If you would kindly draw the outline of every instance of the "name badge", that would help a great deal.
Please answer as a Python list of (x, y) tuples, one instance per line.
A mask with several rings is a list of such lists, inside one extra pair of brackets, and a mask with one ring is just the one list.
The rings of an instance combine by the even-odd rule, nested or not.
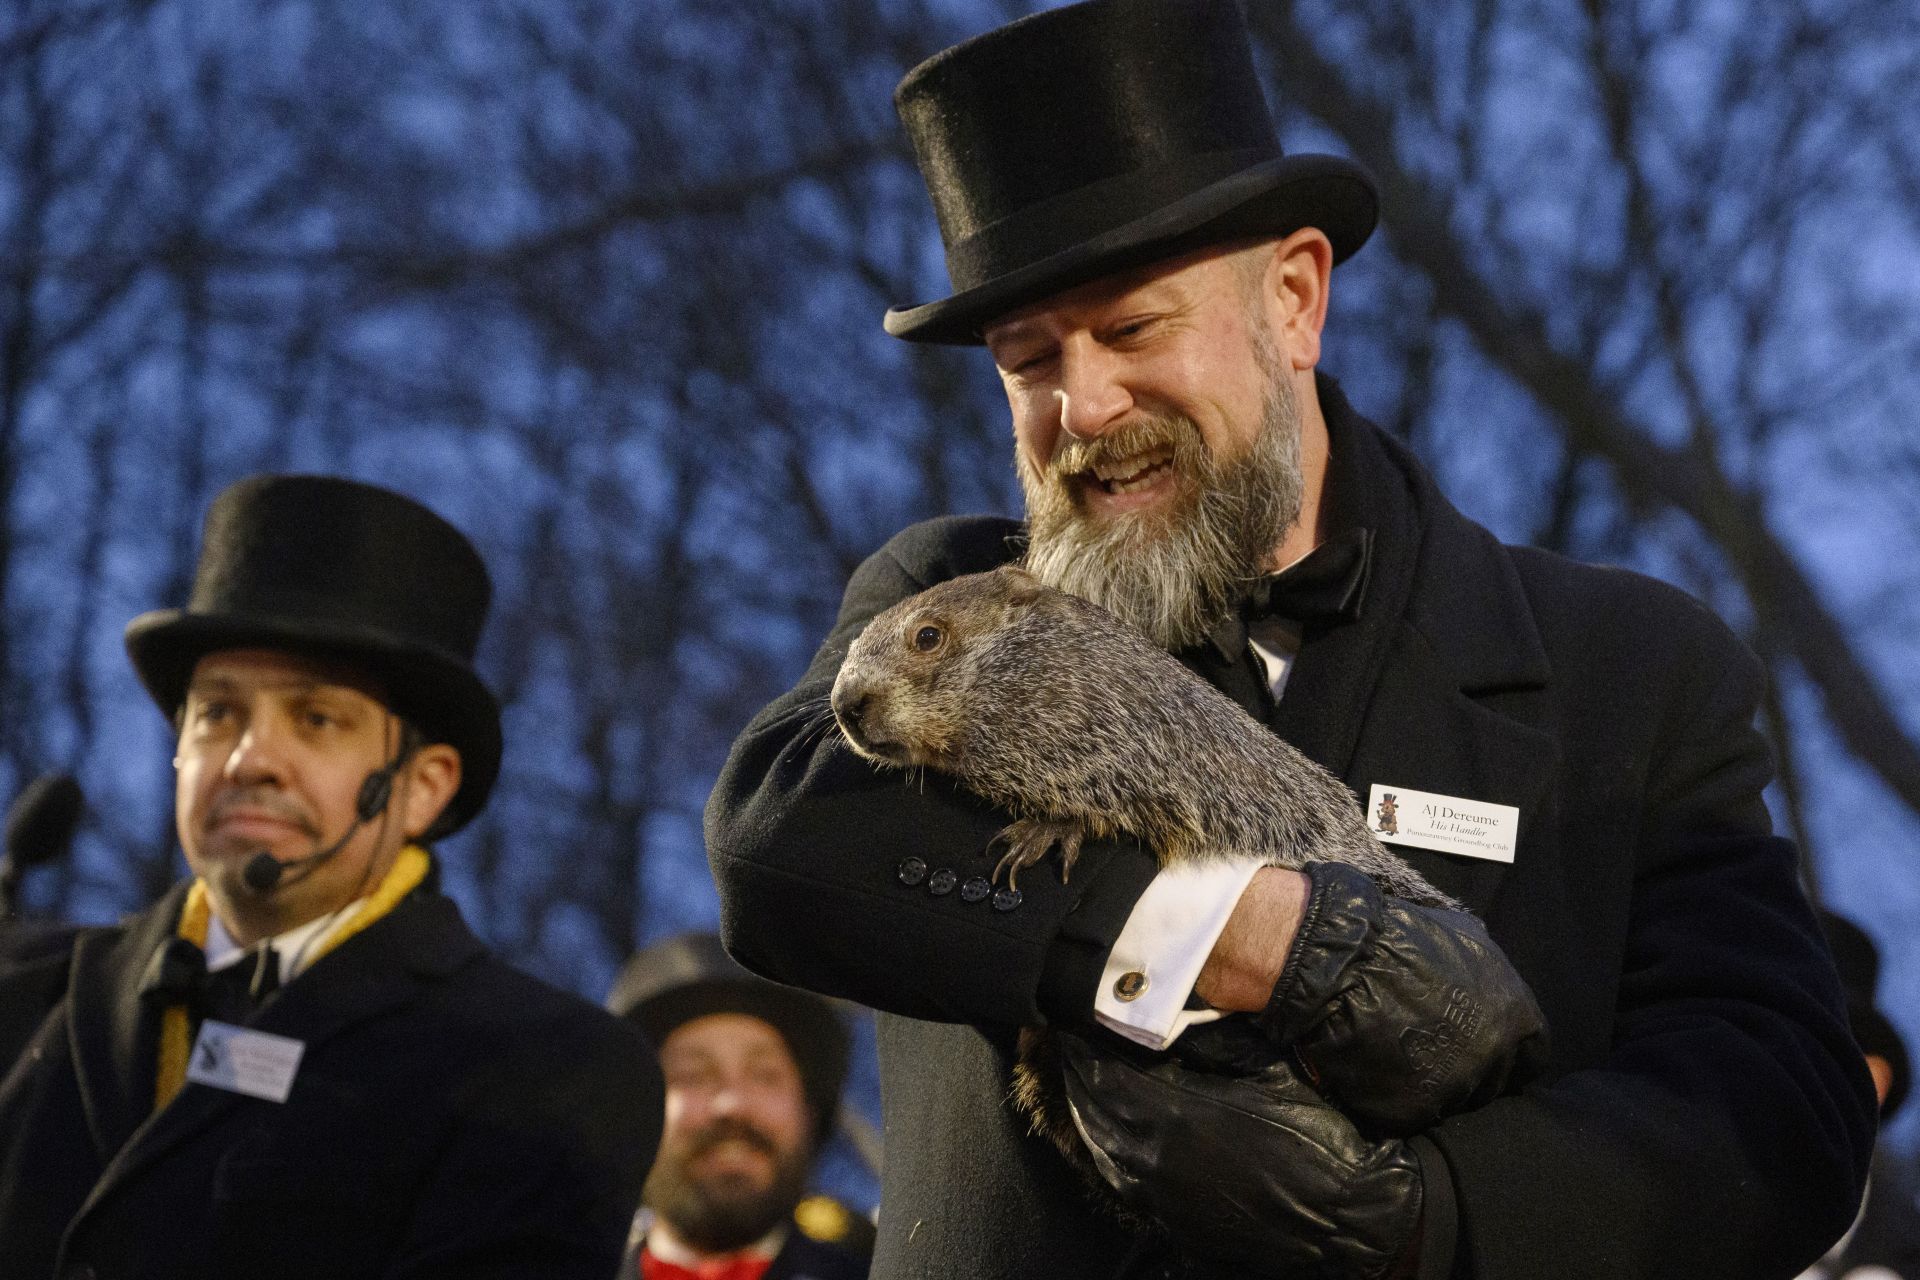
[(190, 1059), (186, 1077), (187, 1081), (280, 1103), (286, 1101), (305, 1047), (303, 1041), (208, 1019), (202, 1022)]
[(1380, 841), (1507, 863), (1514, 862), (1519, 819), (1518, 807), (1376, 784), (1369, 789), (1368, 824)]

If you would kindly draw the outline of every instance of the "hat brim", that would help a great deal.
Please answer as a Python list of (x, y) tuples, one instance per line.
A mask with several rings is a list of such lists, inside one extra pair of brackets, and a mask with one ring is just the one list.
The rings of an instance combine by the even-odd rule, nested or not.
[(748, 976), (738, 978), (718, 976), (685, 981), (633, 999), (618, 983), (608, 1002), (610, 1010), (639, 1024), (658, 1048), (677, 1027), (710, 1014), (735, 1013), (757, 1018), (773, 1027), (785, 1040), (804, 1081), (807, 1099), (816, 1112), (816, 1138), (823, 1143), (832, 1130), (837, 1102), (848, 1070), (851, 1043), (848, 1030), (827, 1000), (812, 993)]
[(1263, 236), (1283, 236), (1307, 226), (1317, 227), (1329, 237), (1335, 264), (1346, 260), (1364, 244), (1378, 221), (1378, 200), (1373, 181), (1359, 165), (1340, 157), (1302, 153), (1259, 163), (1152, 212), (1059, 252), (938, 301), (888, 310), (884, 322), (887, 333), (907, 341), (980, 346), (986, 324), (1023, 306), (1100, 277), (1210, 245)]
[(482, 809), (499, 773), (503, 744), (498, 703), (479, 677), (464, 663), (448, 655), (365, 628), (173, 609), (149, 612), (134, 619), (126, 628), (125, 643), (137, 675), (166, 716), (177, 714), (198, 661), (210, 653), (239, 648), (269, 648), (362, 666), (383, 685), (391, 709), (434, 740), (452, 745), (461, 756), (461, 786), (427, 835), (437, 839), (463, 827)]

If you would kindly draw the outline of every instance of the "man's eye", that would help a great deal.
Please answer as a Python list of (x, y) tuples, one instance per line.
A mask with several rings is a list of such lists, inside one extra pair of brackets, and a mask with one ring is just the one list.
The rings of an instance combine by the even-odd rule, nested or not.
[(297, 717), (300, 724), (307, 729), (315, 731), (340, 728), (348, 722), (348, 717), (338, 710), (324, 705), (311, 704), (303, 706), (298, 710)]
[(1017, 360), (1005, 368), (1008, 375), (1021, 380), (1029, 380), (1044, 375), (1054, 362), (1055, 353), (1047, 350)]

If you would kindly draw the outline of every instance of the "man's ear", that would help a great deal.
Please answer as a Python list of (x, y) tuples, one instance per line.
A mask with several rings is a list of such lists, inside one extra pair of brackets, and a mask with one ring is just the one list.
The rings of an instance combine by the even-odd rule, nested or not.
[(447, 743), (430, 743), (417, 749), (406, 763), (404, 774), (408, 784), (399, 792), (403, 827), (408, 839), (417, 839), (427, 831), (459, 790), (462, 774), (462, 763), (458, 750)]
[(1322, 331), (1327, 311), (1333, 252), (1327, 236), (1317, 228), (1306, 227), (1273, 244), (1261, 295), (1281, 354), (1294, 371), (1312, 370), (1320, 359)]

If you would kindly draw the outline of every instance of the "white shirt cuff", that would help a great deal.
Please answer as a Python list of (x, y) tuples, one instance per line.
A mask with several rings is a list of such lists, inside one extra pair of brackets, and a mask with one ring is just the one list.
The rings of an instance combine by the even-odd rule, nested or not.
[(1186, 1027), (1221, 1017), (1219, 1010), (1185, 1008), (1197, 977), (1239, 899), (1263, 861), (1186, 863), (1160, 871), (1136, 903), (1108, 958), (1093, 1006), (1097, 1021), (1117, 1033), (1155, 1050), (1167, 1049)]

